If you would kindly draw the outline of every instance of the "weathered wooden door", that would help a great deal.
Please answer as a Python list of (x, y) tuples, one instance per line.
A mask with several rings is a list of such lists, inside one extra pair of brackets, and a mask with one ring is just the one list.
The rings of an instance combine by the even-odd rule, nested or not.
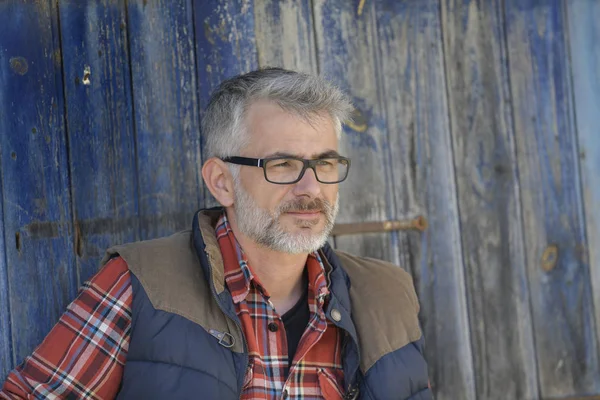
[(600, 112), (600, 2), (593, 0), (187, 0), (22, 1), (0, 1), (0, 309), (0, 380), (41, 341), (85, 280), (95, 273), (103, 250), (113, 244), (161, 236), (189, 226), (194, 210), (214, 204), (198, 174), (203, 160), (200, 121), (211, 91), (223, 78), (271, 64), (326, 75), (351, 95), (356, 107), (354, 122), (344, 128), (342, 151), (354, 160), (350, 179), (342, 185), (340, 223), (388, 222), (387, 226), (408, 226), (417, 216), (425, 229), (403, 229), (350, 235), (338, 235), (332, 240), (338, 248), (395, 262), (413, 274), (422, 307), (421, 318), (426, 337), (432, 385), (438, 399), (536, 399), (600, 394), (600, 250), (600, 134), (597, 123)]

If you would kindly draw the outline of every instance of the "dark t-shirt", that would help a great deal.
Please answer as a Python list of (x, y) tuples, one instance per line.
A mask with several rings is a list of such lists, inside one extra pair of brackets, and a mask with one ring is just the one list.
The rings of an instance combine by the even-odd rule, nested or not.
[(291, 367), (294, 356), (301, 338), (308, 324), (310, 315), (308, 304), (308, 289), (306, 283), (304, 293), (298, 302), (288, 311), (281, 317), (284, 324), (288, 346), (288, 372)]

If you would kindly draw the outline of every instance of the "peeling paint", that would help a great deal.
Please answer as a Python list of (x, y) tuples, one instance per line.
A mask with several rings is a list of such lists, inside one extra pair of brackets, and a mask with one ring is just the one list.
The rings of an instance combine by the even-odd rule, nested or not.
[(360, 0), (360, 4), (359, 2), (357, 13), (359, 17), (360, 15), (361, 17), (365, 3), (365, 0)]
[(90, 79), (91, 77), (91, 67), (89, 66), (85, 66), (84, 71), (83, 77), (82, 81), (83, 85), (90, 85), (91, 83)]
[(362, 133), (367, 131), (368, 125), (366, 119), (363, 114), (359, 110), (355, 108), (352, 113), (351, 119), (344, 124), (353, 130)]

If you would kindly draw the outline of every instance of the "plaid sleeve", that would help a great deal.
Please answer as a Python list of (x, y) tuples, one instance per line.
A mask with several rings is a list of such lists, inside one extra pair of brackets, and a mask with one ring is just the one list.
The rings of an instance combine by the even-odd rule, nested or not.
[(89, 281), (84, 284), (77, 297), (68, 307), (66, 311), (41, 344), (23, 363), (9, 374), (0, 393), (0, 399), (31, 399), (62, 398), (109, 399), (115, 397), (119, 389), (129, 344), (132, 294), (130, 273), (124, 260), (119, 257), (110, 261)]

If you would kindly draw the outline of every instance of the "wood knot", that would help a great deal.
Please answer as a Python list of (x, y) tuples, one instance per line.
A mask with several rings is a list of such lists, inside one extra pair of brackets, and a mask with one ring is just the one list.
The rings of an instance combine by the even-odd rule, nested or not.
[(28, 65), (27, 60), (23, 57), (12, 57), (14, 58), (10, 58), (10, 66), (13, 71), (20, 75), (25, 75), (28, 71)]
[(541, 259), (541, 265), (542, 269), (546, 272), (550, 272), (556, 267), (558, 259), (558, 246), (555, 244), (551, 244), (546, 247), (543, 253)]

